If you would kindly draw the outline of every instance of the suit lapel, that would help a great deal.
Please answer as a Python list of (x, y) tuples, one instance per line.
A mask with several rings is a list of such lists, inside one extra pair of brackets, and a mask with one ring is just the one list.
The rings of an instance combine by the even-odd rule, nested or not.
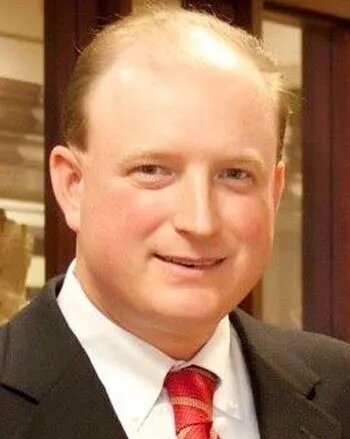
[(68, 327), (57, 305), (55, 294), (61, 288), (61, 281), (51, 283), (7, 328), (7, 347), (3, 355), (3, 365), (0, 371), (1, 384), (12, 390), (13, 394), (31, 404), (30, 416), (26, 425), (19, 427), (16, 439), (34, 438), (39, 439), (74, 439), (127, 439), (101, 383), (98, 379), (89, 359)]
[(261, 439), (341, 439), (340, 425), (335, 418), (318, 407), (313, 401), (316, 391), (316, 385), (320, 382), (321, 378), (309, 368), (299, 359), (289, 352), (284, 350), (283, 337), (278, 340), (276, 336), (271, 336), (270, 330), (263, 325), (239, 311), (232, 316), (231, 320), (240, 337), (247, 365), (250, 373), (261, 435)]
[(43, 399), (34, 414), (28, 429), (28, 437), (57, 439), (61, 438), (70, 439), (76, 438), (107, 439), (126, 439), (126, 436), (100, 383), (84, 355), (78, 354), (71, 362), (62, 376)]

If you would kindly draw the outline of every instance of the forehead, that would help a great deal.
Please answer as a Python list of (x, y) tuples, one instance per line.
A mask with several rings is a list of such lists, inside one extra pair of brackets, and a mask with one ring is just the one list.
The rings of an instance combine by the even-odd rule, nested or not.
[(139, 37), (132, 41), (126, 46), (126, 42), (114, 48), (118, 53), (113, 53), (113, 45), (110, 51), (103, 54), (109, 59), (106, 70), (102, 72), (93, 85), (92, 92), (96, 91), (102, 82), (114, 81), (114, 85), (129, 86), (136, 80), (141, 81), (153, 76), (163, 80), (178, 75), (182, 70), (185, 74), (180, 77), (187, 76), (188, 80), (195, 76), (204, 78), (209, 75), (222, 76), (231, 74), (233, 80), (248, 79), (246, 83), (251, 87), (259, 88), (269, 94), (268, 86), (265, 78), (253, 61), (241, 48), (225, 41), (209, 29), (200, 25), (186, 25), (173, 35), (168, 32), (170, 30)]
[(189, 62), (181, 58), (169, 56), (162, 50), (158, 53), (149, 54), (140, 47), (135, 47), (112, 65), (96, 82), (87, 100), (88, 128), (88, 143), (96, 141), (96, 135), (102, 136), (113, 131), (114, 140), (126, 140), (133, 143), (141, 140), (136, 137), (143, 134), (142, 143), (146, 142), (147, 137), (164, 136), (172, 137), (169, 141), (182, 141), (181, 135), (188, 136), (191, 131), (199, 138), (201, 134), (214, 143), (225, 135), (241, 139), (244, 133), (251, 134), (253, 124), (254, 130), (271, 143), (276, 133), (276, 111), (264, 81), (257, 69), (252, 63), (239, 53), (222, 51), (219, 56), (215, 53), (206, 57), (197, 51), (198, 57)]

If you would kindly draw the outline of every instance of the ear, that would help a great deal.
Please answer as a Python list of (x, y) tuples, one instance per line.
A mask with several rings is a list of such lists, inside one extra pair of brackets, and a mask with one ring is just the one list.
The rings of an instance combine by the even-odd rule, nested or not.
[(81, 198), (83, 187), (83, 181), (81, 163), (79, 163), (78, 156), (70, 148), (59, 145), (54, 147), (50, 156), (50, 172), (53, 191), (56, 199), (65, 217), (66, 223), (74, 232), (78, 232), (80, 228), (80, 210)]
[(281, 199), (283, 193), (285, 182), (285, 165), (284, 163), (281, 159), (277, 164), (275, 168), (274, 183), (274, 201), (275, 211), (277, 211), (278, 210)]

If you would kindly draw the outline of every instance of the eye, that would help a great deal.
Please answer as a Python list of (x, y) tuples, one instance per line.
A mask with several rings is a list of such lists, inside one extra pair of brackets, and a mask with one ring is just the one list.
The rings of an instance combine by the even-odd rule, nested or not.
[(141, 164), (136, 166), (132, 169), (131, 174), (133, 180), (135, 184), (141, 187), (148, 189), (159, 189), (166, 186), (171, 183), (174, 176), (172, 170), (166, 167), (161, 165), (151, 164)]
[(163, 167), (158, 165), (148, 164), (143, 164), (145, 165), (141, 165), (137, 166), (134, 170), (134, 173), (143, 174), (143, 175), (152, 176), (159, 176), (166, 175), (168, 174), (167, 170)]
[(225, 178), (236, 180), (245, 180), (250, 178), (251, 177), (249, 172), (245, 170), (238, 168), (229, 168), (225, 170), (220, 174), (220, 177)]

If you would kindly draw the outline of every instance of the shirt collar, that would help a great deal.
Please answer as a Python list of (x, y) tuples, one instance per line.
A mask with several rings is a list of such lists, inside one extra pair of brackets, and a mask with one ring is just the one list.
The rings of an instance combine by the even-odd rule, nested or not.
[(75, 261), (73, 261), (68, 270), (60, 293), (58, 297), (58, 303), (72, 331), (78, 339), (89, 357), (112, 403), (116, 407), (121, 417), (134, 426), (136, 430), (141, 426), (162, 392), (164, 379), (169, 370), (173, 368), (181, 368), (191, 365), (203, 367), (217, 375), (219, 379), (219, 384), (214, 396), (214, 407), (230, 416), (240, 419), (242, 415), (239, 406), (239, 390), (233, 362), (235, 351), (241, 348), (227, 317), (221, 320), (211, 338), (201, 350), (189, 361), (176, 361), (111, 321), (93, 305), (83, 291), (78, 280), (74, 275)]

